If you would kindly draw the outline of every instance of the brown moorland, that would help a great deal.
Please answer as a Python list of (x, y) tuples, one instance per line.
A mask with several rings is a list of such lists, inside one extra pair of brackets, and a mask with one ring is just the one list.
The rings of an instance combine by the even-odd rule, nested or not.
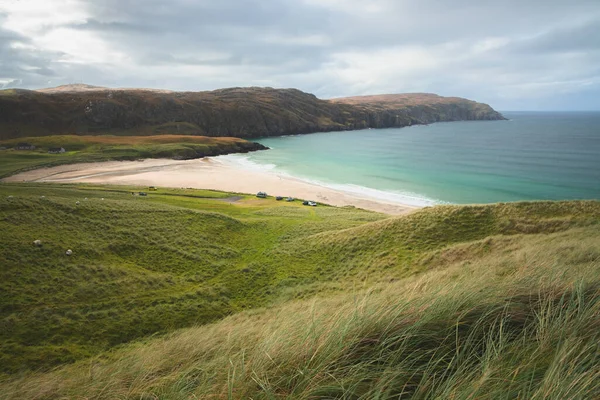
[(222, 89), (202, 92), (171, 92), (163, 90), (137, 89), (113, 89), (81, 85), (72, 85), (38, 91), (11, 89), (0, 91), (0, 139), (5, 139), (63, 134), (90, 135), (107, 134), (128, 136), (170, 134), (227, 137), (254, 137), (374, 128), (400, 127), (444, 121), (504, 119), (502, 115), (485, 104), (459, 98), (422, 94), (390, 95), (324, 100), (296, 89), (280, 89), (255, 87)]

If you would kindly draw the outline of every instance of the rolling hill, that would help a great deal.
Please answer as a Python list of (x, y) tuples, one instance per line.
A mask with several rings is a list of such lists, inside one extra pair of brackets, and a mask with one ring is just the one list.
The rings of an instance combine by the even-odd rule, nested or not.
[(31, 184), (0, 184), (0, 264), (0, 364), (5, 375), (0, 377), (0, 398), (241, 398), (506, 398), (595, 398), (600, 392), (599, 318), (600, 206), (599, 201), (531, 202), (473, 206), (437, 206), (395, 218), (351, 208), (310, 207), (241, 195), (197, 190), (160, 190), (143, 197), (130, 195), (136, 188)]
[[(0, 262), (3, 266), (0, 279), (0, 315), (4, 327), (0, 332), (0, 363), (4, 372), (15, 372), (21, 369), (47, 367), (89, 356), (122, 343), (179, 327), (210, 322), (243, 310), (299, 298), (407, 277), (430, 269), (449, 257), (447, 247), (495, 238), (469, 249), (483, 253), (499, 251), (515, 237), (540, 237), (580, 229), (595, 237), (600, 216), (600, 203), (595, 201), (522, 203), (476, 206), (444, 206), (424, 209), (401, 218), (388, 218), (384, 215), (351, 208), (318, 207), (309, 209), (296, 202), (283, 204), (272, 199), (262, 200), (247, 196), (205, 191), (162, 189), (145, 197), (130, 195), (135, 188), (25, 184), (2, 184), (0, 188)], [(73, 249), (74, 256), (64, 256), (67, 249)], [(42, 246), (34, 247), (33, 240), (42, 240)]]

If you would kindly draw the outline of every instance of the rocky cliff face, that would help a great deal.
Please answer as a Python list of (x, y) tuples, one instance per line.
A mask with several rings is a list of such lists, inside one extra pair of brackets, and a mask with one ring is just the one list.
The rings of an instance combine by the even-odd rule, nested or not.
[(254, 137), (369, 128), (399, 127), (443, 121), (496, 119), (504, 118), (487, 105), (464, 99), (419, 94), (358, 97), (332, 100), (321, 100), (310, 94), (294, 89), (250, 88), (234, 88), (203, 92), (175, 92), (127, 89), (109, 89), (86, 86), (85, 90), (71, 87), (44, 91), (10, 90), (0, 91), (0, 139), (59, 134), (107, 134), (130, 135), (179, 134), (214, 136)]

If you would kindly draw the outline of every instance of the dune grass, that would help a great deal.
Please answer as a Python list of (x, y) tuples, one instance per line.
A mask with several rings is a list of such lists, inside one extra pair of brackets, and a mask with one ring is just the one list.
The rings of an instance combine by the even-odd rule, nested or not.
[(521, 398), (534, 399), (597, 398), (600, 394), (600, 288), (600, 233), (595, 225), (548, 233), (498, 235), (427, 252), (422, 260), (431, 267), (429, 271), (388, 284), (347, 291), (339, 295), (294, 301), (275, 307), (238, 313), (213, 324), (178, 331), (164, 337), (147, 340), (43, 374), (29, 374), (4, 380), (0, 385), (0, 397), (7, 399), (27, 398), (164, 399), (304, 399), (473, 398), (482, 399)]
[[(423, 209), (406, 217), (396, 218), (352, 208), (304, 207), (298, 202), (291, 203), (211, 191), (159, 189), (146, 197), (132, 196), (131, 191), (139, 188), (82, 185), (2, 184), (0, 190), (0, 262), (0, 366), (5, 373), (50, 367), (82, 359), (130, 341), (188, 326), (209, 323), (247, 309), (281, 304), (293, 299), (309, 298), (316, 294), (336, 293), (399, 279), (426, 271), (458, 256), (447, 250), (448, 246), (465, 245), (496, 235), (545, 235), (579, 229), (597, 228), (600, 212), (600, 201), (548, 202)], [(494, 240), (489, 239), (477, 251), (495, 251)], [(42, 247), (35, 247), (32, 241), (40, 239)], [(72, 256), (65, 256), (66, 249), (74, 250)]]
[[(306, 225), (320, 232), (337, 227), (344, 228), (379, 219), (383, 215), (359, 210), (346, 210), (334, 223), (328, 220), (341, 212), (337, 209), (323, 206), (310, 210), (299, 203), (277, 202), (273, 199), (259, 200), (251, 196), (235, 195), (235, 204), (228, 201), (232, 194), (211, 191), (162, 189), (145, 197), (131, 196), (133, 188), (31, 184), (1, 184), (0, 189), (0, 318), (0, 369), (4, 372), (14, 372), (22, 369), (46, 367), (72, 361), (136, 338), (184, 326), (206, 323), (244, 309), (270, 303), (284, 288), (298, 284), (298, 278), (285, 271), (286, 264), (278, 265), (269, 260), (269, 252), (279, 244), (281, 233)], [(272, 217), (265, 216), (272, 207), (291, 209), (290, 214), (274, 212)], [(44, 245), (35, 248), (33, 240), (41, 240)], [(69, 258), (64, 254), (68, 248), (74, 252)]]
[[(0, 141), (0, 147), (5, 147), (5, 150), (0, 150), (0, 179), (17, 173), (37, 168), (85, 162), (93, 162), (115, 160), (134, 160), (146, 158), (160, 158), (189, 159), (256, 150), (262, 147), (256, 143), (249, 142), (242, 139), (225, 137), (215, 138), (201, 136), (179, 135), (131, 136), (94, 136), (57, 135), (41, 137), (30, 137)], [(14, 150), (15, 145), (24, 142), (35, 145), (36, 149), (31, 151)], [(64, 147), (66, 152), (62, 154), (48, 154), (48, 149)]]

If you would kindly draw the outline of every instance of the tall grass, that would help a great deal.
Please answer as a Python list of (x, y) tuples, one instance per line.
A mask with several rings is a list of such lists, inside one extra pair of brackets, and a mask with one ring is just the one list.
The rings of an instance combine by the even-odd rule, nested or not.
[[(460, 258), (465, 265), (489, 254), (503, 254), (518, 245), (518, 237), (548, 239), (551, 232), (574, 234), (575, 229), (598, 229), (600, 203), (591, 201), (523, 203), (465, 207), (441, 207), (422, 210), (407, 217), (386, 219), (383, 215), (355, 209), (341, 209), (323, 206), (308, 209), (299, 203), (285, 203), (243, 196), (234, 204), (220, 200), (232, 194), (205, 191), (160, 189), (146, 197), (131, 196), (133, 188), (31, 184), (0, 184), (0, 310), (0, 372), (11, 373), (40, 368), (46, 369), (87, 357), (134, 340), (198, 324), (206, 324), (247, 309), (272, 305), (325, 293), (333, 294), (399, 279), (444, 266)], [(516, 259), (504, 272), (530, 264)], [(553, 241), (554, 250), (569, 252), (559, 241)], [(579, 254), (583, 260), (595, 257), (593, 252)], [(42, 248), (32, 245), (37, 238), (43, 242)], [(75, 251), (71, 257), (64, 256), (67, 249)]]
[[(357, 210), (338, 211), (324, 205), (308, 215), (294, 212), (303, 209), (300, 203), (281, 203), (271, 199), (258, 201), (249, 196), (236, 196), (241, 199), (234, 206), (221, 200), (232, 194), (208, 191), (160, 189), (146, 197), (130, 196), (133, 188), (30, 184), (2, 184), (0, 188), (0, 341), (0, 371), (12, 373), (26, 369), (46, 368), (83, 358), (128, 341), (182, 327), (214, 321), (237, 311), (270, 303), (286, 288), (304, 282), (302, 277), (292, 278), (286, 269), (292, 264), (302, 266), (302, 260), (290, 260), (281, 264), (271, 259), (270, 253), (280, 245), (281, 236), (298, 226), (311, 225), (311, 230), (296, 232), (305, 235), (337, 227), (346, 228), (382, 218), (380, 214)], [(273, 207), (292, 210), (268, 213)], [(33, 246), (33, 240), (42, 240), (42, 247)], [(67, 249), (73, 249), (73, 256), (64, 256)], [(310, 264), (303, 267), (310, 272)]]
[(45, 374), (30, 374), (4, 381), (0, 387), (3, 398), (187, 399), (191, 398), (278, 399), (306, 399), (471, 398), (475, 399), (528, 398), (538, 399), (593, 398), (600, 396), (600, 278), (600, 234), (595, 227), (583, 227), (549, 234), (494, 237), (489, 251), (481, 251), (487, 240), (451, 246), (443, 251), (434, 251), (424, 259), (434, 267), (429, 272), (365, 290), (356, 290), (335, 296), (296, 301), (272, 308), (239, 313), (212, 325), (182, 330), (166, 337), (142, 342)]

